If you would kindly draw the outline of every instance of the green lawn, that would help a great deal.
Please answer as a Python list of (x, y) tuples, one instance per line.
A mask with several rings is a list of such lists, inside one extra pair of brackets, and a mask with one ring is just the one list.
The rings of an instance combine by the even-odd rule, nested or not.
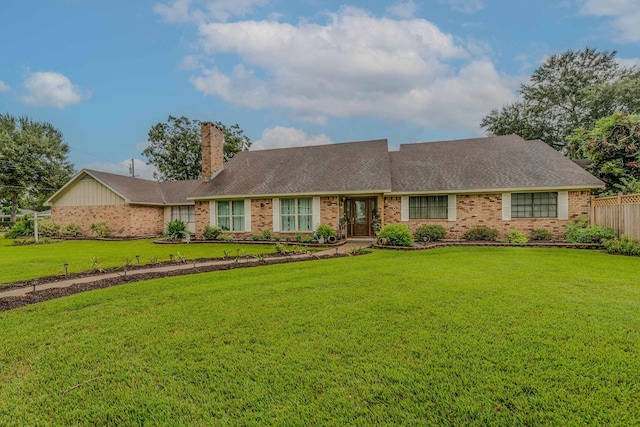
[(137, 263), (136, 255), (140, 255), (140, 264), (148, 263), (153, 259), (160, 261), (169, 261), (169, 254), (175, 255), (179, 252), (189, 259), (223, 257), (225, 249), (235, 256), (238, 247), (247, 254), (272, 253), (274, 249), (273, 245), (239, 244), (235, 243), (195, 244), (181, 244), (161, 245), (152, 243), (155, 239), (122, 241), (62, 241), (49, 244), (25, 246), (12, 246), (13, 239), (6, 239), (0, 236), (0, 285), (40, 277), (64, 274), (64, 263), (68, 263), (68, 272), (78, 272), (87, 270), (92, 267), (92, 258), (96, 258), (102, 268), (115, 267), (121, 267), (126, 260), (133, 263)]
[(394, 425), (479, 426), (640, 425), (640, 259), (581, 250), (517, 248), (448, 248), (421, 252), (377, 251), (370, 255), (237, 270), (133, 283), (76, 295), (0, 314), (0, 425), (305, 425)]

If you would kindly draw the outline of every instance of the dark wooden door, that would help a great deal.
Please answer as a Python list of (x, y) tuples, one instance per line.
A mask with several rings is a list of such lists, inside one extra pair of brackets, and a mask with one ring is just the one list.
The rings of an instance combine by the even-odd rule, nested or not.
[(369, 199), (365, 198), (361, 199), (351, 199), (351, 216), (350, 220), (352, 227), (352, 236), (370, 236), (371, 224), (371, 210)]

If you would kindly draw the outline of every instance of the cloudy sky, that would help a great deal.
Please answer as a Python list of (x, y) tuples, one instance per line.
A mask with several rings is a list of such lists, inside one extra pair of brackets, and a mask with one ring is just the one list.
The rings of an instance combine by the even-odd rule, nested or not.
[(78, 169), (85, 167), (126, 174), (131, 157), (136, 159), (136, 171), (145, 178), (151, 174), (141, 155), (150, 127), (171, 115), (240, 125), (257, 149), (387, 138), (392, 149), (402, 143), (472, 137), (483, 134), (478, 122), (492, 109), (517, 99), (517, 87), (550, 54), (589, 47), (618, 51), (618, 58), (628, 64), (640, 62), (640, 10), (636, 0), (401, 0), (397, 1), (269, 0), (1, 0), (0, 112), (26, 116), (49, 122), (62, 131), (71, 149), (71, 159)]

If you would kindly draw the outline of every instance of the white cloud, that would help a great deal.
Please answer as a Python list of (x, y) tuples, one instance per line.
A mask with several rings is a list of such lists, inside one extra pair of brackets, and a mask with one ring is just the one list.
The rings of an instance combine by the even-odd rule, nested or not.
[(625, 67), (632, 67), (637, 66), (635, 67), (640, 67), (640, 58), (616, 58), (616, 61), (621, 65)]
[[(97, 162), (86, 164), (81, 166), (81, 169), (90, 169), (105, 172), (128, 176), (131, 176), (130, 165), (131, 167), (131, 160), (127, 159), (120, 162)], [(154, 180), (153, 173), (155, 171), (155, 167), (151, 165), (148, 165), (143, 161), (139, 159), (134, 159), (134, 168), (135, 176), (139, 178)]]
[(255, 6), (263, 6), (267, 4), (268, 0), (175, 0), (170, 4), (160, 3), (154, 5), (153, 10), (162, 17), (167, 22), (176, 22), (181, 23), (193, 21), (200, 22), (209, 19), (224, 22), (234, 16), (244, 16), (253, 13)]
[(10, 89), (10, 87), (2, 81), (0, 79), (0, 93), (9, 91)]
[(289, 111), (297, 117), (322, 124), (330, 117), (357, 117), (372, 116), (388, 120), (409, 122), (439, 128), (463, 127), (475, 129), (483, 116), (489, 111), (515, 99), (515, 86), (509, 78), (499, 75), (490, 61), (480, 58), (471, 58), (472, 54), (481, 55), (475, 45), (463, 46), (430, 22), (423, 19), (398, 20), (376, 17), (360, 9), (345, 7), (330, 15), (327, 24), (301, 22), (296, 25), (267, 21), (247, 21), (201, 24), (200, 29), (202, 49), (206, 55), (233, 54), (241, 58), (241, 62), (227, 70), (217, 67), (203, 70), (200, 75), (192, 76), (190, 81), (197, 90), (207, 95), (219, 97), (233, 104), (256, 109), (273, 108)]
[(440, 3), (445, 3), (450, 5), (453, 10), (460, 12), (469, 14), (474, 13), (484, 8), (484, 0), (440, 0)]
[(400, 18), (407, 19), (413, 18), (418, 9), (418, 6), (413, 0), (403, 1), (405, 2), (400, 1), (395, 3), (387, 8), (387, 12), (391, 14)]
[(640, 8), (638, 4), (638, 0), (581, 0), (582, 6), (580, 10), (581, 14), (605, 17), (611, 18), (611, 27), (616, 39), (623, 42), (636, 42), (640, 41), (640, 25), (637, 24), (640, 22)]
[(251, 150), (258, 150), (279, 148), (300, 146), (325, 145), (335, 143), (327, 135), (310, 135), (306, 132), (300, 129), (278, 126), (273, 128), (264, 130), (261, 139), (252, 143)]
[(90, 92), (84, 92), (77, 86), (72, 84), (70, 80), (63, 74), (55, 72), (32, 72), (25, 80), (23, 84), (26, 90), (26, 94), (22, 98), (23, 102), (29, 105), (36, 106), (44, 106), (60, 108), (79, 103), (83, 99), (90, 97)]

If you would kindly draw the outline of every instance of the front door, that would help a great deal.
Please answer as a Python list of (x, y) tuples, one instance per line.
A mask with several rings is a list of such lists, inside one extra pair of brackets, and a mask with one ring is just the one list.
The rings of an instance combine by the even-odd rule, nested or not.
[(350, 202), (350, 231), (351, 231), (350, 235), (355, 236), (370, 236), (371, 224), (371, 208), (369, 198), (363, 198), (361, 199), (351, 199)]

